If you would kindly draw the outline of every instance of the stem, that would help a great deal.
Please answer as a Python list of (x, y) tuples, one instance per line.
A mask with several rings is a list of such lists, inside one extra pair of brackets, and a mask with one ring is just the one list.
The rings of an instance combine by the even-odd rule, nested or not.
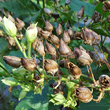
[(68, 89), (68, 93), (67, 100), (69, 100), (70, 99), (71, 91), (72, 90)]
[(18, 46), (20, 50), (23, 54), (26, 59), (27, 57), (27, 56), (25, 52), (24, 50), (23, 52), (23, 50), (16, 37), (15, 35), (14, 39)]
[(28, 43), (28, 58), (31, 59), (31, 43)]

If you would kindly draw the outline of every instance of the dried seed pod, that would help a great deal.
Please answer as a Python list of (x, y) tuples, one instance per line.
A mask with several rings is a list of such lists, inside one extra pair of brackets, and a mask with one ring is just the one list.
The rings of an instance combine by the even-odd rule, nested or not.
[(48, 15), (51, 15), (51, 10), (47, 8), (44, 8), (44, 12)]
[(74, 37), (74, 32), (71, 27), (69, 27), (68, 32), (69, 35), (72, 40)]
[(98, 12), (96, 10), (92, 16), (92, 19), (94, 22), (95, 23), (99, 22), (101, 19), (101, 14)]
[(46, 52), (53, 56), (56, 56), (56, 49), (50, 44), (46, 41), (45, 43), (46, 45), (46, 49), (45, 47)]
[(17, 57), (13, 56), (3, 56), (3, 60), (9, 65), (13, 67), (18, 68), (21, 66), (21, 59)]
[(22, 29), (25, 25), (25, 23), (21, 20), (18, 18), (16, 18), (17, 21), (21, 27)]
[(104, 1), (103, 4), (104, 4), (103, 7), (103, 11), (109, 11), (110, 13), (110, 1)]
[(70, 43), (70, 37), (67, 31), (64, 31), (63, 35), (63, 39), (66, 44)]
[(50, 31), (50, 32), (53, 31), (53, 26), (52, 25), (49, 21), (45, 21), (45, 30)]
[(41, 34), (41, 36), (46, 39), (50, 38), (49, 37), (52, 33), (48, 31), (43, 31), (42, 29)]
[(66, 27), (68, 30), (71, 26), (70, 20), (69, 19), (66, 25)]
[(90, 102), (93, 98), (91, 91), (86, 87), (80, 87), (76, 89), (76, 94), (78, 98), (81, 102), (86, 103)]
[(77, 59), (77, 63), (78, 62), (83, 65), (90, 65), (93, 61), (90, 56), (82, 46), (80, 46), (80, 49), (79, 49), (75, 47), (74, 49), (74, 53)]
[(64, 68), (65, 61), (64, 60), (60, 60), (59, 65), (60, 67)]
[(77, 18), (80, 19), (84, 16), (84, 6), (80, 7), (82, 8), (77, 12)]
[[(105, 60), (106, 59), (106, 57), (104, 57), (104, 55), (102, 53), (99, 53), (98, 51), (96, 55), (96, 52), (95, 51), (89, 51), (91, 58), (94, 60), (95, 63), (99, 65), (99, 68), (103, 63), (104, 60), (106, 62), (107, 60)], [(101, 60), (99, 59), (100, 56)], [(99, 54), (97, 55), (97, 54)], [(98, 56), (99, 55), (99, 57)], [(102, 60), (102, 61), (101, 60)]]
[(110, 86), (110, 77), (107, 75), (101, 75), (99, 78), (99, 83), (102, 89), (103, 88), (109, 88)]
[(75, 79), (79, 79), (82, 74), (81, 69), (76, 65), (71, 62), (69, 62), (68, 65), (69, 69), (69, 73), (75, 77)]
[(15, 19), (8, 13), (7, 14), (8, 19), (12, 21), (14, 23), (15, 23)]
[(71, 2), (71, 0), (66, 0), (65, 5), (65, 6), (70, 4)]
[(58, 70), (58, 65), (56, 61), (55, 63), (55, 61), (50, 59), (46, 59), (44, 63), (44, 67), (46, 71), (54, 76), (55, 74)]
[(101, 40), (99, 35), (90, 29), (86, 28), (82, 29), (82, 36), (83, 34), (84, 43), (90, 45), (97, 45), (100, 41)]
[(33, 72), (33, 70), (34, 72), (36, 68), (36, 64), (34, 60), (26, 58), (21, 58), (21, 62), (23, 67), (28, 70)]
[(61, 39), (60, 38), (60, 42), (59, 49), (58, 50), (61, 56), (66, 57), (72, 52), (71, 50), (65, 42)]
[(42, 30), (39, 26), (37, 26), (38, 34), (41, 34)]
[(107, 18), (107, 22), (110, 23), (110, 14)]
[(82, 33), (80, 32), (76, 32), (74, 38), (74, 39), (78, 40), (82, 40)]
[(61, 24), (59, 23), (56, 29), (56, 33), (59, 37), (63, 32), (63, 30)]
[(59, 18), (59, 14), (57, 13), (53, 13), (50, 15), (56, 19)]
[(87, 22), (88, 21), (88, 17), (85, 17), (84, 20), (84, 22)]
[(53, 34), (49, 37), (51, 42), (55, 45), (59, 45), (59, 39), (55, 34), (54, 36)]
[(15, 24), (17, 28), (18, 31), (21, 31), (22, 29), (19, 23), (17, 22), (15, 22)]

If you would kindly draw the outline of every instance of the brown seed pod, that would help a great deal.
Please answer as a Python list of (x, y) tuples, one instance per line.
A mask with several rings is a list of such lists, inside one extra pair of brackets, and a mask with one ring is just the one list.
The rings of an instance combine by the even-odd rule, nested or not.
[(22, 29), (25, 25), (25, 23), (21, 20), (18, 18), (16, 18), (17, 21), (21, 27)]
[(51, 10), (47, 8), (44, 8), (44, 12), (48, 15), (51, 15)]
[(59, 65), (60, 67), (64, 68), (65, 60), (60, 60)]
[(39, 26), (38, 26), (37, 25), (38, 35), (41, 34), (42, 30)]
[(9, 65), (13, 67), (18, 68), (21, 66), (21, 59), (17, 57), (13, 56), (3, 56), (3, 60)]
[(56, 19), (59, 18), (59, 14), (57, 13), (52, 13), (51, 16)]
[(71, 2), (71, 0), (66, 0), (65, 5), (65, 6), (70, 4)]
[(36, 64), (34, 60), (26, 58), (21, 58), (21, 62), (23, 67), (28, 70), (33, 72), (33, 70), (34, 72), (36, 68)]
[(66, 27), (68, 30), (71, 26), (70, 20), (69, 19), (66, 25)]
[(86, 103), (90, 102), (93, 98), (91, 91), (86, 87), (80, 87), (76, 89), (76, 94), (78, 98), (81, 102)]
[(96, 10), (92, 16), (92, 19), (94, 22), (95, 23), (99, 22), (101, 19), (101, 14), (98, 12)]
[(74, 39), (78, 40), (82, 40), (82, 33), (80, 32), (76, 32), (74, 38)]
[(80, 19), (84, 16), (84, 6), (80, 7), (82, 8), (77, 12), (77, 18)]
[(15, 19), (8, 13), (7, 14), (8, 19), (12, 21), (14, 23), (15, 23)]
[(40, 38), (42, 35), (43, 38), (48, 39), (49, 37), (52, 33), (48, 31), (43, 31), (42, 29), (41, 34)]
[(110, 13), (110, 1), (104, 1), (103, 4), (104, 4), (102, 9), (104, 10), (102, 11), (109, 11)]
[(55, 63), (55, 61), (50, 59), (46, 59), (44, 63), (44, 67), (46, 71), (54, 76), (55, 74), (58, 70), (58, 65), (56, 61)]
[(45, 44), (46, 44), (45, 51), (52, 56), (56, 56), (56, 49), (50, 44), (46, 41)]
[(72, 40), (74, 37), (74, 32), (71, 27), (69, 27), (68, 32), (69, 35)]
[(69, 69), (69, 73), (73, 76), (76, 78), (74, 79), (79, 79), (82, 74), (81, 69), (76, 65), (71, 62), (69, 62), (68, 65)]
[(8, 42), (10, 46), (16, 46), (16, 43), (13, 37), (8, 37)]
[(99, 78), (99, 83), (102, 89), (103, 88), (109, 88), (110, 86), (110, 77), (107, 75), (101, 75)]
[(53, 31), (53, 27), (51, 23), (49, 21), (45, 21), (45, 30), (47, 31), (51, 31), (49, 32)]
[(59, 49), (58, 50), (61, 56), (66, 57), (73, 52), (71, 50), (66, 43), (61, 39), (60, 38), (60, 42)]
[(110, 14), (107, 18), (107, 22), (110, 23)]
[(63, 39), (66, 44), (70, 43), (70, 37), (67, 31), (64, 31), (63, 35)]
[(87, 22), (88, 21), (88, 17), (85, 17), (84, 20), (84, 22)]
[(63, 31), (61, 24), (59, 23), (56, 29), (56, 33), (58, 36), (62, 36), (60, 35), (64, 32)]

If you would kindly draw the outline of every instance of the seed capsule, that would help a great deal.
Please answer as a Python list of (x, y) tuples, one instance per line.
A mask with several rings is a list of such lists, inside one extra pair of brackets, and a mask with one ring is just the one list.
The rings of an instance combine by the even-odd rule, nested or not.
[(63, 32), (63, 30), (61, 24), (59, 23), (56, 29), (56, 32), (59, 37)]
[(110, 1), (104, 1), (103, 4), (104, 4), (103, 7), (103, 11), (109, 11), (110, 13)]
[(42, 29), (41, 34), (41, 36), (46, 39), (50, 38), (49, 37), (52, 33), (48, 31), (43, 31)]
[(46, 49), (45, 47), (46, 52), (53, 56), (56, 56), (56, 51), (54, 47), (46, 41)]
[(44, 12), (48, 15), (51, 15), (51, 10), (47, 8), (44, 8)]
[(87, 22), (88, 21), (88, 17), (85, 17), (84, 20), (84, 22)]
[(23, 67), (28, 70), (33, 72), (33, 70), (34, 72), (36, 68), (36, 64), (34, 60), (25, 58), (21, 58), (21, 62)]
[(67, 31), (64, 31), (63, 38), (63, 39), (66, 44), (70, 43), (70, 37)]
[(68, 32), (69, 35), (72, 40), (74, 37), (74, 32), (71, 27), (69, 27)]
[(53, 26), (52, 25), (49, 21), (45, 21), (45, 30), (50, 31), (50, 32), (53, 31)]
[(53, 13), (50, 15), (56, 19), (59, 18), (59, 14), (57, 13)]
[(14, 23), (15, 23), (15, 19), (8, 13), (7, 12), (8, 19), (12, 21)]
[(93, 98), (93, 97), (90, 90), (86, 87), (80, 87), (76, 89), (76, 94), (78, 98), (81, 102), (86, 103), (90, 102)]
[(22, 29), (25, 25), (25, 23), (21, 20), (18, 18), (16, 18), (17, 21), (21, 27)]
[(95, 23), (99, 22), (101, 19), (101, 14), (98, 12), (96, 10), (92, 16), (92, 19), (94, 22)]
[(46, 71), (54, 76), (55, 74), (58, 70), (58, 65), (56, 61), (55, 63), (55, 61), (50, 59), (46, 59), (44, 63), (44, 67)]
[(21, 66), (21, 59), (17, 57), (13, 56), (3, 56), (3, 60), (9, 65), (13, 67), (18, 68)]
[(101, 75), (99, 78), (99, 83), (102, 89), (103, 88), (109, 88), (110, 86), (110, 77), (107, 75)]
[(84, 16), (84, 6), (80, 7), (82, 8), (77, 12), (77, 18), (80, 19)]
[(70, 20), (69, 19), (66, 25), (66, 27), (68, 30), (71, 26)]
[(75, 35), (75, 39), (78, 40), (82, 40), (82, 33), (80, 32), (76, 32)]

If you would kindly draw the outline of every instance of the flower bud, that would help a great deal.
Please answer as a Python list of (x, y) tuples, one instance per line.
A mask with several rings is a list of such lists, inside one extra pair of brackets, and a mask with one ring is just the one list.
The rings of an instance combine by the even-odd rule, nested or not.
[(80, 32), (76, 32), (75, 35), (75, 39), (78, 40), (82, 40), (82, 33)]
[(79, 79), (82, 74), (81, 69), (76, 65), (71, 62), (69, 62), (68, 65), (69, 69), (69, 73), (75, 77), (75, 79)]
[(107, 22), (110, 23), (110, 14), (107, 18)]
[(110, 77), (107, 75), (101, 75), (99, 78), (99, 83), (102, 89), (103, 88), (109, 88), (110, 86)]
[(56, 19), (59, 18), (59, 14), (57, 13), (53, 13), (50, 15)]
[(93, 98), (93, 97), (90, 90), (86, 87), (80, 87), (76, 89), (76, 94), (78, 98), (81, 102), (86, 103), (90, 102)]
[(60, 55), (64, 56), (62, 57), (67, 57), (67, 54), (68, 56), (71, 52), (71, 50), (65, 42), (61, 39), (60, 38), (60, 43), (58, 51), (59, 51)]
[(17, 57), (13, 56), (3, 56), (3, 60), (9, 65), (13, 67), (18, 68), (21, 66), (21, 59)]
[(74, 37), (74, 32), (71, 27), (69, 27), (68, 32), (69, 35), (72, 40)]
[(58, 70), (58, 65), (56, 61), (55, 63), (55, 61), (50, 59), (46, 59), (44, 63), (44, 67), (46, 71), (54, 76), (55, 74)]
[(21, 58), (21, 62), (23, 67), (28, 70), (33, 72), (34, 70), (35, 72), (36, 66), (35, 61), (31, 59), (23, 58)]
[(59, 23), (56, 29), (56, 32), (59, 37), (63, 32), (63, 30), (61, 24)]
[(15, 24), (10, 20), (5, 17), (4, 17), (2, 21), (1, 23), (0, 21), (0, 23), (2, 26), (7, 35), (12, 36), (10, 37), (15, 37), (17, 32), (17, 30)]
[(51, 10), (47, 8), (44, 8), (44, 12), (48, 15), (51, 15)]
[(54, 47), (46, 41), (45, 44), (46, 42), (46, 49), (45, 47), (46, 52), (53, 56), (56, 56), (56, 51)]
[(84, 16), (84, 6), (80, 7), (82, 8), (77, 12), (77, 18), (80, 19)]
[(70, 37), (67, 31), (64, 31), (63, 38), (63, 39), (66, 44), (70, 43)]
[(26, 35), (27, 40), (29, 43), (33, 43), (37, 36), (38, 31), (36, 25), (38, 24), (30, 24), (30, 25), (26, 30), (25, 37)]
[(54, 30), (53, 29), (52, 23), (51, 25), (49, 21), (45, 21), (45, 30), (50, 31), (50, 32)]

